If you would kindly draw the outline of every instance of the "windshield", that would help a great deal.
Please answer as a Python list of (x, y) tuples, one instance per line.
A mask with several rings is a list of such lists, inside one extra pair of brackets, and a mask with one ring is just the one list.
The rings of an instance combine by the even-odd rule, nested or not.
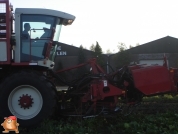
[(21, 15), (21, 60), (22, 62), (35, 61), (40, 60), (46, 58), (45, 56), (44, 47), (45, 49), (45, 44), (49, 42), (52, 38), (53, 34), (53, 29), (55, 29), (54, 40), (54, 41), (58, 41), (60, 33), (61, 28), (60, 19), (52, 16), (42, 15), (23, 15), (25, 14)]

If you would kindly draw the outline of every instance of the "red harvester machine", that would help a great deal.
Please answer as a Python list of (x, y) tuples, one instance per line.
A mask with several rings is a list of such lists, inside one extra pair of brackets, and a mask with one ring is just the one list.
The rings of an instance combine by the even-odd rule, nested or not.
[[(62, 12), (48, 9), (28, 8), (17, 8), (14, 15), (12, 12), (13, 9), (8, 0), (0, 0), (0, 115), (2, 118), (12, 115), (16, 116), (20, 125), (27, 127), (38, 124), (44, 119), (52, 115), (56, 107), (58, 108), (59, 114), (67, 116), (76, 116), (89, 117), (104, 114), (111, 114), (122, 111), (121, 107), (118, 107), (118, 103), (122, 103), (126, 104), (135, 105), (141, 102), (144, 96), (151, 96), (168, 93), (177, 92), (177, 69), (169, 69), (168, 71), (166, 64), (162, 66), (157, 65), (151, 66), (136, 65), (132, 66), (125, 66), (113, 73), (107, 74), (101, 67), (96, 64), (96, 59), (92, 59), (87, 62), (68, 69), (61, 70), (57, 72), (53, 71), (55, 53), (57, 48), (60, 30), (62, 25), (70, 25), (74, 21), (75, 16)], [(90, 66), (90, 71), (78, 78), (70, 82), (63, 79), (61, 73), (75, 69), (86, 65)], [(54, 81), (58, 81), (63, 83), (68, 86), (68, 90), (60, 91), (58, 92)]]

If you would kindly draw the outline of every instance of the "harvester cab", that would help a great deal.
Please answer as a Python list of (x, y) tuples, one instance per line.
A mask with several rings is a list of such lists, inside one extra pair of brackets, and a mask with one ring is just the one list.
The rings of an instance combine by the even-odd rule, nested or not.
[(59, 38), (62, 25), (68, 25), (72, 24), (75, 19), (75, 16), (59, 11), (52, 10), (48, 9), (30, 8), (16, 8), (13, 14), (13, 7), (9, 4), (9, 0), (0, 0), (0, 119), (6, 117), (10, 115), (15, 115), (18, 119), (20, 125), (25, 127), (32, 126), (38, 124), (44, 119), (47, 118), (53, 114), (57, 104), (56, 94), (56, 87), (48, 76), (48, 72), (53, 72), (54, 61), (56, 45)]
[[(75, 16), (62, 12), (48, 9), (30, 8), (15, 8), (15, 14), (12, 13), (13, 7), (9, 4), (8, 0), (0, 0), (0, 23), (1, 27), (0, 32), (0, 64), (25, 64), (43, 66), (50, 68), (54, 66), (55, 46), (55, 41), (58, 41), (60, 34), (62, 24), (63, 25), (70, 25), (75, 20)], [(13, 35), (13, 30), (15, 32)], [(15, 27), (15, 30), (12, 28)]]

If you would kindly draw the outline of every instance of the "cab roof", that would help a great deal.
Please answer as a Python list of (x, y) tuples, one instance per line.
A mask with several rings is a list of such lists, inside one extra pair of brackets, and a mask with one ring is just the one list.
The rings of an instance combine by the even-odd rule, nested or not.
[(62, 18), (66, 19), (75, 20), (75, 16), (72, 15), (67, 13), (55, 10), (49, 9), (35, 8), (16, 8), (15, 13), (16, 15), (16, 13), (21, 14), (35, 14), (48, 15)]

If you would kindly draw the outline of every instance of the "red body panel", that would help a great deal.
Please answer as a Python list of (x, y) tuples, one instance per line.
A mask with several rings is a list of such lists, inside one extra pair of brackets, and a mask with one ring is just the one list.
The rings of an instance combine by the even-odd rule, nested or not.
[(110, 84), (109, 84), (107, 80), (96, 80), (98, 81), (93, 81), (93, 84), (91, 84), (89, 92), (83, 97), (82, 102), (85, 102), (89, 100), (95, 101), (100, 100), (102, 100), (107, 97), (112, 96), (120, 96), (125, 94), (125, 91), (122, 90)]
[(166, 92), (170, 92), (172, 89), (172, 78), (170, 78), (170, 75), (168, 69), (162, 66), (149, 66), (151, 67), (146, 67), (138, 69), (136, 69), (132, 70), (132, 73), (134, 81), (135, 87), (143, 93), (143, 94), (148, 95), (156, 94)]

